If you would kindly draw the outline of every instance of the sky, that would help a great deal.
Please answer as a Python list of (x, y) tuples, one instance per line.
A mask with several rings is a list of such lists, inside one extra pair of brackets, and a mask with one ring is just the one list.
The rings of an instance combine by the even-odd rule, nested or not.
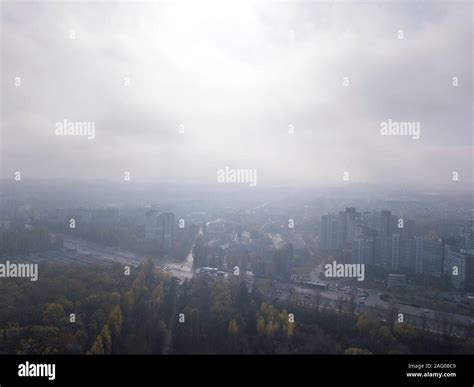
[[(473, 176), (472, 103), (473, 4), (468, 2), (327, 2), (225, 1), (214, 2), (194, 1), (164, 2), (3, 2), (1, 17), (1, 178), (10, 179), (20, 170), (23, 179), (61, 178), (122, 180), (128, 171), (130, 180), (187, 183), (215, 183), (217, 171), (224, 168), (257, 170), (259, 184), (331, 185), (362, 182), (421, 188), (472, 187)], [(57, 127), (63, 121), (94, 123), (94, 137), (57, 135)], [(381, 124), (389, 122), (410, 123), (419, 128), (419, 137), (381, 134)], [(458, 172), (458, 181), (453, 180), (453, 172)]]

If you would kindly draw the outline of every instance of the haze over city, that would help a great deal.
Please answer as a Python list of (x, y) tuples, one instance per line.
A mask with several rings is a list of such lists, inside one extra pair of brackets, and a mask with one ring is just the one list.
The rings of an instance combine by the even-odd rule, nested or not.
[(28, 1), (0, 0), (0, 387), (54, 380), (54, 385), (138, 385), (161, 380), (164, 371), (183, 384), (222, 382), (235, 375), (255, 384), (298, 384), (301, 375), (336, 385), (417, 385), (472, 385), (474, 341), (473, 1), (272, 0)]

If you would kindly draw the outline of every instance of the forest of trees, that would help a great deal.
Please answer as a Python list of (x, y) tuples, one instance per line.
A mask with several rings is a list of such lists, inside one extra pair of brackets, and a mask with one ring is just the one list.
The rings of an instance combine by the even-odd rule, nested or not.
[(369, 313), (356, 314), (350, 303), (337, 310), (330, 309), (322, 302), (315, 308), (308, 308), (293, 297), (284, 303), (268, 299), (265, 289), (268, 284), (258, 284), (249, 292), (244, 280), (236, 275), (229, 281), (198, 276), (181, 284), (164, 272), (157, 270), (150, 259), (127, 277), (122, 266), (99, 266), (48, 264), (40, 267), (40, 279), (36, 282), (14, 279), (0, 280), (0, 353), (25, 354), (84, 353), (95, 354), (144, 353), (243, 353), (270, 354), (299, 353), (330, 354), (413, 353), (473, 353), (474, 340), (472, 335), (463, 339), (416, 329), (409, 325), (392, 322), (383, 323), (375, 316)]

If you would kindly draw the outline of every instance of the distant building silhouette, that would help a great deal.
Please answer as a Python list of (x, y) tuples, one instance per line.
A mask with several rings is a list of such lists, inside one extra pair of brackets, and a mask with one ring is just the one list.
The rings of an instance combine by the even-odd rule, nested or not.
[(172, 212), (160, 212), (157, 210), (152, 209), (147, 211), (145, 215), (145, 239), (159, 242), (166, 254), (170, 254), (173, 250), (174, 244), (174, 228), (175, 218)]

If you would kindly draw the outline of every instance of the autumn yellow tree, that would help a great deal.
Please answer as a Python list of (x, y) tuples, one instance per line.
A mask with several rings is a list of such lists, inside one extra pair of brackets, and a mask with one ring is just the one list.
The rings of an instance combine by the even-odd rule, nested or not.
[(257, 332), (259, 336), (263, 336), (265, 332), (265, 322), (264, 318), (260, 316), (257, 320)]
[(237, 320), (233, 319), (229, 321), (228, 332), (232, 335), (237, 335), (239, 332), (239, 326), (236, 321)]
[(123, 318), (122, 317), (121, 309), (119, 305), (117, 305), (112, 311), (109, 316), (108, 320), (108, 324), (110, 329), (111, 335), (114, 339), (118, 337), (119, 337), (121, 331)]
[(109, 354), (111, 353), (112, 345), (112, 340), (110, 332), (108, 325), (104, 325), (104, 326), (101, 332), (100, 337), (102, 340), (104, 352), (105, 354)]
[(101, 336), (99, 335), (94, 342), (91, 348), (88, 352), (88, 354), (97, 355), (104, 354), (104, 348)]

